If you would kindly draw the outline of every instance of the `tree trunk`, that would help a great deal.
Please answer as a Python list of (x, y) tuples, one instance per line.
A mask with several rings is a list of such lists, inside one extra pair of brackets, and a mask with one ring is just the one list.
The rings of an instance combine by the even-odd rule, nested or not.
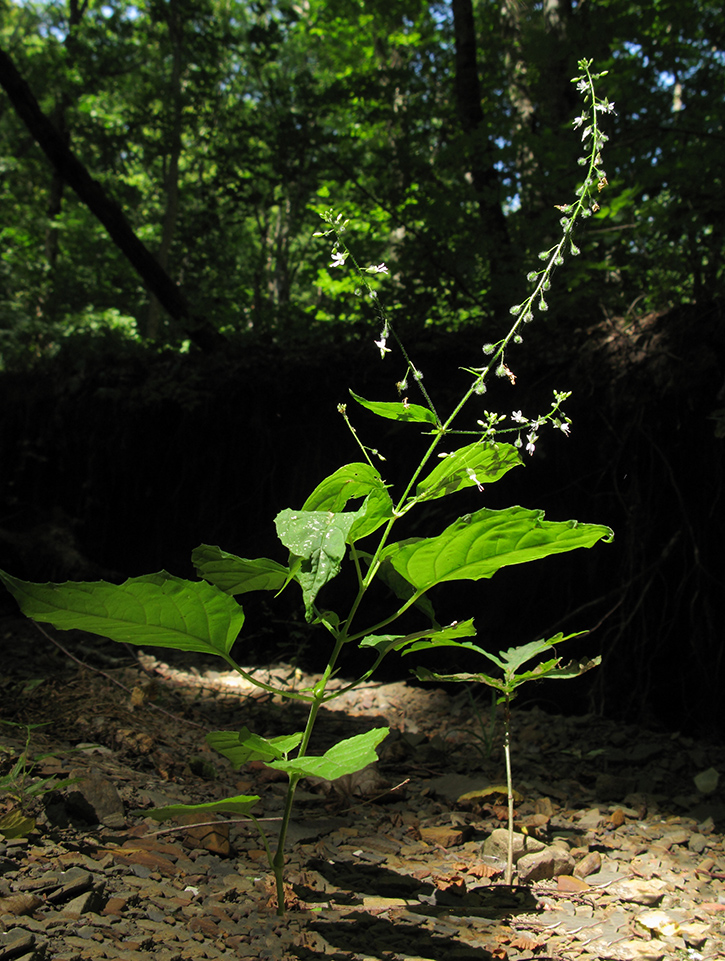
[(113, 242), (129, 261), (153, 295), (157, 296), (164, 309), (176, 320), (196, 345), (205, 350), (223, 346), (227, 341), (206, 319), (195, 316), (185, 296), (134, 232), (118, 204), (109, 198), (100, 184), (92, 178), (86, 168), (71, 150), (43, 112), (28, 85), (20, 75), (11, 59), (4, 51), (0, 50), (0, 84), (6, 91), (16, 111), (55, 169), (81, 200), (105, 227)]
[(494, 165), (493, 145), (487, 133), (486, 122), (481, 103), (481, 92), (478, 70), (476, 34), (472, 0), (452, 0), (455, 46), (455, 100), (461, 127), (467, 138), (466, 162), (469, 167), (468, 175), (475, 191), (480, 216), (486, 227), (486, 248), (491, 274), (492, 305), (496, 310), (511, 304), (513, 278), (509, 232), (506, 217), (503, 211), (500, 181)]
[[(171, 49), (172, 63), (169, 87), (172, 113), (170, 142), (167, 166), (164, 179), (164, 188), (166, 203), (162, 225), (162, 233), (157, 258), (161, 267), (168, 272), (170, 251), (176, 227), (178, 215), (179, 185), (179, 163), (182, 150), (183, 104), (181, 81), (183, 66), (183, 21), (177, 6), (176, 0), (169, 0), (167, 11), (167, 24)], [(158, 297), (152, 294), (147, 316), (146, 336), (154, 340), (159, 338), (162, 306)]]

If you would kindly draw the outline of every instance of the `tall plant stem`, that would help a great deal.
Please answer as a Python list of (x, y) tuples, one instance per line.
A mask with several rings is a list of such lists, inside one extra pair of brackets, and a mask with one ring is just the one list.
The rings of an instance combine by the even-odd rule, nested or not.
[[(273, 858), (269, 862), (275, 878), (277, 902), (277, 913), (281, 918), (285, 913), (284, 877), (285, 855), (285, 845), (293, 806), (296, 787), (302, 775), (290, 773), (285, 803), (276, 850)], [(329, 663), (322, 680), (315, 689), (314, 698), (311, 704), (302, 740), (298, 751), (297, 758), (305, 757), (319, 709), (323, 702), (327, 680), (331, 676), (344, 642), (344, 635), (338, 635)]]

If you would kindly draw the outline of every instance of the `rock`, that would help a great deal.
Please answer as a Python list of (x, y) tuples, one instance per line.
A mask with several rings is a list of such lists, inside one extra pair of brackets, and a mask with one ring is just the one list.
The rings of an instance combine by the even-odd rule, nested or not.
[(701, 834), (698, 833), (691, 835), (688, 841), (688, 849), (698, 854), (702, 853), (707, 848), (709, 843), (708, 838)]
[(572, 874), (579, 878), (584, 878), (594, 873), (598, 872), (601, 868), (601, 856), (599, 852), (595, 851), (589, 853), (576, 864)]
[(89, 823), (100, 823), (113, 828), (119, 828), (125, 826), (124, 805), (113, 783), (97, 769), (93, 768), (89, 771), (82, 769), (73, 769), (69, 776), (81, 778), (66, 794), (66, 809), (71, 816), (79, 817)]
[[(489, 857), (494, 857), (506, 862), (508, 855), (508, 830), (501, 828), (494, 830), (484, 842), (482, 846), (482, 854)], [(529, 836), (514, 832), (513, 841), (513, 860), (515, 864), (524, 855), (541, 851), (547, 846), (542, 842)]]
[(77, 919), (82, 915), (86, 913), (100, 913), (106, 903), (101, 890), (89, 890), (78, 896), (65, 905), (61, 912), (60, 916), (64, 918)]
[(30, 932), (19, 929), (15, 929), (7, 933), (0, 935), (0, 961), (5, 961), (5, 959), (18, 958), (22, 956), (28, 956), (29, 952), (33, 952), (32, 957), (36, 956), (33, 950), (35, 943), (35, 936)]
[(581, 831), (593, 831), (601, 824), (603, 817), (598, 808), (591, 809), (593, 810), (588, 811), (578, 820), (577, 825)]
[(60, 875), (60, 886), (50, 894), (48, 895), (47, 900), (54, 904), (61, 904), (89, 891), (93, 886), (93, 877), (89, 872), (77, 867), (73, 867)]
[(437, 845), (446, 849), (463, 844), (467, 838), (471, 833), (472, 829), (468, 826), (461, 828), (453, 826), (444, 826), (424, 827), (420, 828), (420, 835), (422, 840), (428, 843)]
[(571, 875), (574, 868), (574, 861), (570, 854), (561, 847), (546, 847), (538, 852), (527, 854), (518, 859), (516, 864), (519, 881), (525, 883), (557, 877), (561, 875)]
[(0, 915), (12, 915), (17, 917), (31, 914), (44, 903), (42, 899), (30, 893), (20, 893), (0, 898)]
[(598, 800), (607, 801), (622, 801), (634, 788), (634, 782), (627, 778), (610, 774), (599, 774), (596, 779), (595, 786), (595, 795)]
[(646, 881), (635, 879), (626, 879), (613, 885), (608, 889), (610, 894), (618, 900), (650, 906), (657, 904), (662, 898), (667, 887), (666, 883), (657, 879)]
[(618, 941), (610, 945), (602, 941), (596, 941), (587, 946), (590, 952), (595, 952), (595, 956), (603, 961), (659, 961), (666, 956), (666, 946), (655, 940), (646, 942), (639, 940)]
[(557, 890), (566, 893), (578, 893), (584, 891), (591, 890), (590, 885), (585, 881), (572, 875), (559, 875), (557, 881)]

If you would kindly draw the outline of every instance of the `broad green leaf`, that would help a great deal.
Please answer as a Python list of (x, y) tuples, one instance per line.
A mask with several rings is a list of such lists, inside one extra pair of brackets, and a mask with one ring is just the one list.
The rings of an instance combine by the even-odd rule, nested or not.
[(550, 650), (557, 644), (575, 637), (580, 636), (587, 632), (576, 632), (566, 636), (560, 632), (553, 637), (545, 640), (541, 639), (516, 647), (511, 648), (499, 654), (502, 668), (509, 673), (514, 673), (525, 663), (535, 657)]
[(136, 809), (129, 812), (133, 816), (149, 817), (161, 822), (191, 813), (195, 814), (199, 813), (208, 814), (219, 812), (226, 812), (235, 814), (246, 815), (256, 803), (260, 800), (260, 796), (249, 796), (241, 795), (216, 801), (196, 804), (177, 804), (151, 809)]
[(600, 540), (611, 541), (614, 535), (610, 528), (600, 525), (579, 524), (575, 521), (561, 522), (545, 521), (543, 511), (529, 510), (519, 506), (497, 511), (485, 508), (473, 514), (462, 517), (435, 538), (415, 538), (389, 545), (380, 556), (389, 560), (400, 575), (421, 592), (439, 583), (452, 580), (489, 578), (504, 566), (524, 563), (583, 547), (590, 547)]
[(513, 445), (478, 442), (459, 449), (442, 459), (430, 474), (416, 486), (416, 499), (422, 501), (435, 499), (471, 486), (490, 484), (496, 481), (512, 468), (521, 465), (523, 461), (517, 449)]
[(466, 672), (447, 675), (440, 674), (419, 666), (414, 669), (414, 673), (418, 680), (425, 681), (433, 681), (447, 683), (461, 682), (468, 683), (482, 683), (497, 690), (504, 692), (506, 688), (503, 678), (497, 678), (481, 673), (470, 673)]
[(267, 590), (278, 591), (282, 589), (289, 575), (289, 570), (273, 560), (261, 558), (251, 560), (238, 557), (215, 546), (202, 544), (192, 552), (192, 561), (199, 576), (203, 578), (228, 594), (235, 595), (258, 590)]
[(374, 749), (389, 733), (389, 728), (376, 728), (367, 732), (339, 742), (321, 756), (307, 756), (303, 758), (286, 761), (273, 761), (267, 766), (286, 772), (291, 775), (319, 777), (332, 780), (357, 772), (378, 759)]
[(215, 731), (206, 735), (206, 742), (214, 749), (231, 761), (234, 767), (238, 768), (247, 763), (258, 760), (265, 762), (286, 758), (289, 753), (300, 744), (303, 736), (302, 731), (292, 735), (284, 735), (269, 739), (254, 734), (245, 727), (238, 732)]
[(320, 483), (308, 498), (303, 506), (303, 511), (327, 511), (335, 513), (342, 512), (349, 500), (364, 497), (365, 499), (346, 541), (350, 543), (372, 533), (393, 516), (393, 505), (385, 484), (377, 471), (371, 465), (364, 463), (354, 463), (342, 467)]
[(398, 421), (427, 423), (435, 426), (439, 423), (434, 413), (429, 409), (419, 405), (400, 402), (371, 402), (350, 391), (351, 396), (364, 407), (384, 418)]
[(307, 619), (312, 621), (313, 615), (312, 605), (320, 589), (339, 572), (341, 562), (346, 552), (346, 542), (355, 521), (359, 516), (359, 512), (334, 513), (323, 511), (297, 511), (286, 509), (276, 516), (275, 521), (278, 537), (294, 556), (300, 558), (299, 568), (295, 576), (302, 589)]
[[(426, 631), (421, 631), (406, 635), (368, 635), (359, 642), (360, 647), (371, 647), (377, 650), (396, 650), (402, 653), (424, 650), (442, 646), (469, 647), (467, 644), (460, 644), (456, 639), (462, 637), (476, 636), (472, 618), (467, 621), (454, 623), (442, 629), (438, 629), (433, 626)], [(470, 649), (480, 652), (480, 648), (470, 644)]]
[(204, 581), (187, 581), (163, 572), (129, 579), (119, 586), (105, 582), (69, 582), (62, 584), (39, 584), (22, 581), (0, 571), (0, 579), (15, 598), (24, 614), (34, 620), (51, 623), (60, 630), (77, 629), (134, 645), (155, 646), (227, 656), (244, 623), (243, 609), (227, 594)]

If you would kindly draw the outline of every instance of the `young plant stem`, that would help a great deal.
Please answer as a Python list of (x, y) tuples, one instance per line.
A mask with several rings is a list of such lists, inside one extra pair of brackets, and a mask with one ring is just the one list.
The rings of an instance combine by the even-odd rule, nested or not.
[(505, 878), (505, 884), (512, 885), (513, 863), (514, 812), (514, 802), (510, 750), (510, 695), (506, 693), (505, 698), (504, 725), (504, 751), (506, 771), (508, 798), (508, 821), (507, 858)]

